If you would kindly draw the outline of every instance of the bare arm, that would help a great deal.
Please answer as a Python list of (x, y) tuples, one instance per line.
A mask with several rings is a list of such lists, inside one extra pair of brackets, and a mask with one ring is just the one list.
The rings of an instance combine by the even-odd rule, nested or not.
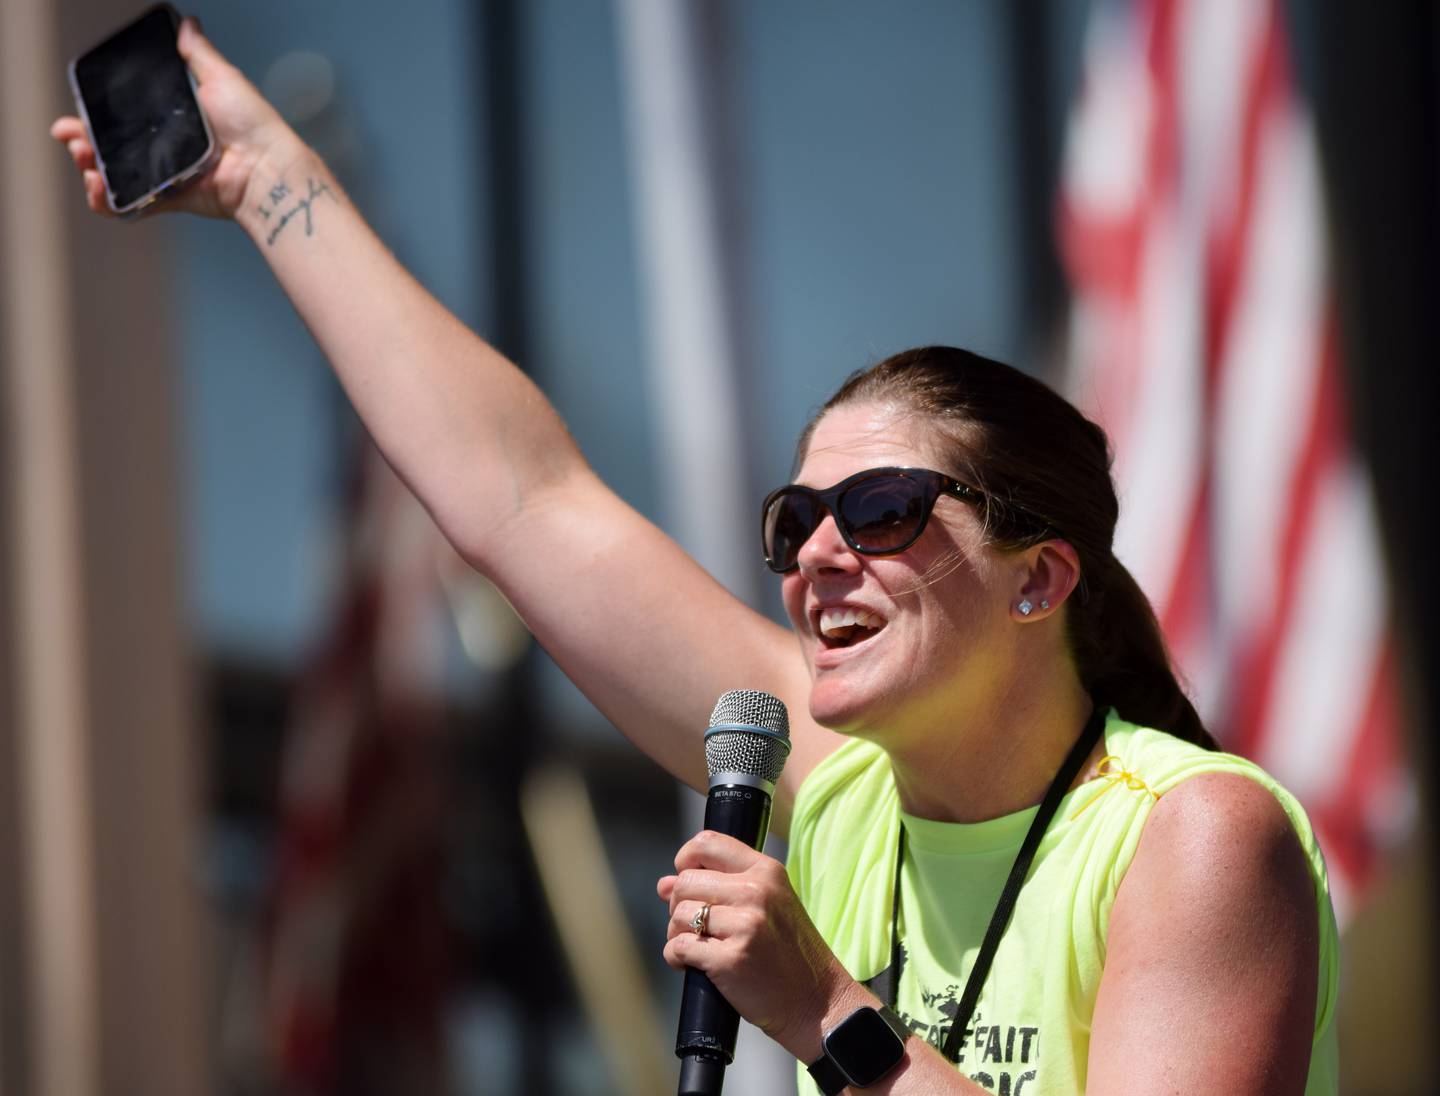
[(1303, 1093), (1310, 1063), (1317, 992), (1319, 929), (1314, 885), (1300, 844), (1283, 809), (1270, 793), (1252, 780), (1235, 774), (1210, 774), (1189, 779), (1162, 796), (1147, 823), (1137, 853), (1115, 899), (1108, 936), (1106, 965), (1094, 1013), (1088, 1090), (1097, 1093), (1166, 1092)]
[[(606, 715), (655, 760), (693, 787), (705, 786), (699, 734), (718, 694), (733, 687), (758, 688), (780, 696), (790, 709), (796, 748), (777, 814), (783, 827), (792, 788), (834, 740), (805, 717), (809, 679), (792, 636), (729, 595), (666, 536), (612, 493), (590, 470), (554, 409), (531, 381), (448, 312), (402, 268), (362, 219), (324, 163), (295, 136), (252, 86), (186, 20), (179, 40), (223, 153), (207, 178), (170, 201), (171, 207), (235, 220), (253, 240), (326, 356), (379, 448), (466, 560), (497, 583), (562, 668)], [(62, 118), (52, 129), (81, 167), (91, 207), (103, 211), (103, 191), (79, 122)]]

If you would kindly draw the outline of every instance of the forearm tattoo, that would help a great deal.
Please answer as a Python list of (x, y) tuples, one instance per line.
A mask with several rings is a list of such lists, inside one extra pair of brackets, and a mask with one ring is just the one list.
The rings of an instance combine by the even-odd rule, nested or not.
[[(295, 218), (303, 213), (306, 237), (312, 236), (314, 231), (314, 219), (311, 206), (322, 195), (326, 195), (333, 201), (339, 203), (328, 183), (307, 176), (307, 195), (296, 199), (287, 181), (283, 179), (270, 188), (268, 195), (269, 205), (262, 203), (256, 207), (261, 216), (268, 222), (273, 219), (273, 224), (266, 236), (267, 245), (273, 246), (280, 235)], [(292, 199), (293, 203), (282, 211), (281, 207)]]

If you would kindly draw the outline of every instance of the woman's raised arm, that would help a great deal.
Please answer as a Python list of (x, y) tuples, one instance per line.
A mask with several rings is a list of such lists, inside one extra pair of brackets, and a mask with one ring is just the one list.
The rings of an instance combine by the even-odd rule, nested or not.
[[(764, 689), (784, 699), (791, 712), (796, 747), (785, 782), (787, 792), (835, 740), (806, 717), (808, 677), (793, 638), (726, 592), (670, 539), (611, 492), (590, 470), (553, 407), (530, 380), (447, 311), (402, 268), (362, 219), (324, 163), (296, 136), (257, 91), (187, 20), (178, 40), (219, 143), (219, 160), (206, 176), (165, 203), (166, 207), (233, 219), (250, 235), (324, 352), (379, 448), (465, 559), (497, 583), (556, 661), (606, 715), (655, 760), (693, 787), (705, 786), (700, 734), (716, 696), (735, 687)], [(64, 117), (51, 128), (81, 169), (91, 209), (105, 211), (103, 186), (79, 120)]]

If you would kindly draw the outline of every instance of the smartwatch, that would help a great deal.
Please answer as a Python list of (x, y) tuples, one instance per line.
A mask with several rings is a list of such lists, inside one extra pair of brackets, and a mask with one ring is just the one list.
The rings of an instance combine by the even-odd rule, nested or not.
[(825, 1096), (834, 1096), (848, 1086), (863, 1088), (878, 1082), (900, 1063), (904, 1055), (904, 1043), (910, 1032), (902, 1020), (888, 1007), (867, 1007), (857, 1009), (822, 1037), (822, 1056), (808, 1066), (808, 1071)]

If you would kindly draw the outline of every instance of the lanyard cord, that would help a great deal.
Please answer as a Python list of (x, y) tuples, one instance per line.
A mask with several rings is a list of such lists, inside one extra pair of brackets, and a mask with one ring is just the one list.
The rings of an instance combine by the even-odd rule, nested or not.
[[(1059, 805), (1100, 736), (1106, 721), (1105, 711), (1097, 706), (1049, 787), (1023, 841), (1003, 888), (970, 974), (942, 1050), (948, 1061), (957, 1062), (965, 1041), (973, 1012), (999, 943), (1011, 917), (1014, 905), (1039, 845)], [(901, 875), (906, 845), (905, 826), (901, 821), (892, 898), (891, 953), (886, 1002), (893, 1011), (897, 1003), (900, 968), (900, 937), (898, 932)]]

